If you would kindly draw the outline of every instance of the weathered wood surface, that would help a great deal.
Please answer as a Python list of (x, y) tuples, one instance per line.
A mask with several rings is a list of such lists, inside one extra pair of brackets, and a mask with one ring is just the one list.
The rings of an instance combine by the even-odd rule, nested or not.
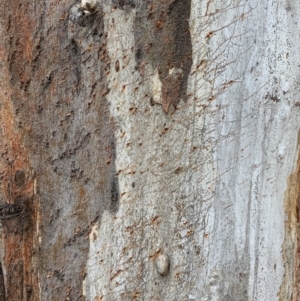
[(1, 204), (10, 203), (25, 208), (21, 215), (2, 220), (0, 288), (0, 300), (177, 300), (250, 301), (299, 300), (299, 251), (298, 206), (300, 190), (298, 147), (300, 105), (299, 96), (299, 35), (300, 5), (297, 1), (253, 0), (228, 1), (194, 0), (145, 1), (131, 0), (98, 0), (96, 8), (90, 11), (81, 8), (80, 2), (67, 0), (43, 1), (1, 0), (0, 5), (0, 67), (0, 154)]

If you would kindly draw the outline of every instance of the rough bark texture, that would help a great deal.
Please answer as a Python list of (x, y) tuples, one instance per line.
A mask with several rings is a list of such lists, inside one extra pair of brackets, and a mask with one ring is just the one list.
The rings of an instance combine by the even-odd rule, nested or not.
[[(130, 300), (273, 301), (300, 300), (299, 285), (300, 270), (299, 207), (299, 119), (300, 115), (299, 84), (300, 37), (299, 32), (300, 6), (297, 1), (255, 0), (228, 1), (194, 0), (98, 0), (95, 11), (87, 12), (81, 9), (80, 2), (68, 0), (42, 1), (1, 0), (0, 5), (0, 137), (1, 225), (0, 300), (82, 300), (108, 301)], [(8, 208), (22, 208), (21, 214), (15, 214)]]

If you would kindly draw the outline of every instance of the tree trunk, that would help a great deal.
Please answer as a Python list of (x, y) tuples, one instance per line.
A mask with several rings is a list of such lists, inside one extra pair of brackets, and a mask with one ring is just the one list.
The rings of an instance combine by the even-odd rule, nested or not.
[(300, 38), (299, 31), (300, 5), (297, 1), (253, 0), (163, 0), (103, 0), (78, 2), (69, 0), (41, 1), (1, 0), (0, 49), (0, 125), (1, 225), (0, 300), (79, 300), (105, 301), (136, 300), (193, 301), (300, 300), (300, 271), (299, 204), (300, 194), (299, 119), (300, 115), (299, 82)]

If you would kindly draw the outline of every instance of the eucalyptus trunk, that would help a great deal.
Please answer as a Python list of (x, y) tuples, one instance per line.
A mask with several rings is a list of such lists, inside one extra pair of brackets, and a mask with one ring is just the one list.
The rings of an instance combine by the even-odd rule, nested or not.
[(300, 5), (297, 1), (253, 0), (84, 0), (80, 1), (66, 0), (1, 0), (0, 47), (0, 176), (1, 192), (0, 207), (1, 233), (0, 300), (53, 301), (69, 300), (114, 301), (126, 300), (199, 301), (300, 301), (299, 238), (300, 160), (298, 156), (300, 119), (300, 50)]

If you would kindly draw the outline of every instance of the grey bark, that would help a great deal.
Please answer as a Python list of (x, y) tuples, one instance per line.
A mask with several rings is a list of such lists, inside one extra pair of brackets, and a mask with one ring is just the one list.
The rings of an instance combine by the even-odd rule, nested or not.
[[(22, 2), (3, 0), (0, 4), (2, 18), (0, 28), (1, 89), (0, 94), (0, 153), (1, 205), (0, 216), (2, 225), (1, 254), (3, 281), (0, 272), (0, 296), (5, 291), (7, 300), (195, 300), (232, 301), (299, 300), (298, 207), (300, 188), (298, 149), (299, 113), (299, 5), (294, 1), (257, 0), (225, 1), (198, 0), (142, 1), (121, 0), (81, 2), (67, 0)], [(16, 213), (6, 208), (24, 208)]]

